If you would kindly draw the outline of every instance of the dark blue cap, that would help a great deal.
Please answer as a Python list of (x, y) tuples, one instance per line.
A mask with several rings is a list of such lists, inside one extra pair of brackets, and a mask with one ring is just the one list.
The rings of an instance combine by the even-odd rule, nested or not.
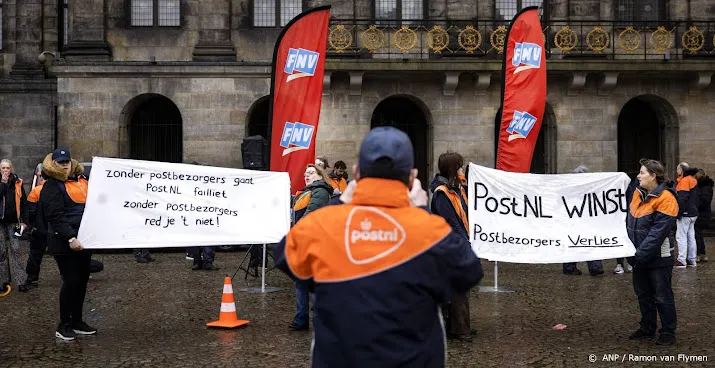
[(68, 149), (64, 148), (58, 148), (53, 152), (52, 157), (53, 160), (58, 162), (65, 161), (70, 161), (71, 159), (70, 151)]
[(408, 174), (414, 167), (413, 147), (411, 143), (410, 139), (406, 133), (394, 127), (384, 126), (386, 127), (378, 127), (370, 130), (362, 142), (360, 148), (358, 167), (362, 176), (369, 175), (372, 170), (372, 166), (374, 162), (381, 158), (388, 158), (392, 160), (395, 173), (404, 174)]

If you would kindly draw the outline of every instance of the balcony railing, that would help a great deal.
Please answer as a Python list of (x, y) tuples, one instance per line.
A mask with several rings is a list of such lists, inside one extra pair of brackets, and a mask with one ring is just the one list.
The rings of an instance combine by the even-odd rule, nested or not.
[[(504, 43), (509, 22), (490, 20), (440, 21), (363, 21), (332, 19), (330, 27), (328, 41), (328, 57), (336, 58), (393, 59), (399, 60), (420, 59), (454, 59), (458, 58), (497, 59), (503, 57)], [(659, 60), (678, 60), (704, 58), (715, 58), (715, 22), (638, 22), (552, 21), (542, 23), (547, 57), (551, 59)]]

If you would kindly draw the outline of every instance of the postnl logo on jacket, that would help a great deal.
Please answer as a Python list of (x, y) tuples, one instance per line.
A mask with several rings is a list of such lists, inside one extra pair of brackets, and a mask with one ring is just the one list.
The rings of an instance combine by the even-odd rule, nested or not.
[(517, 42), (515, 45), (512, 61), (512, 65), (516, 67), (513, 73), (514, 75), (522, 71), (530, 69), (538, 69), (541, 65), (542, 47), (533, 43), (521, 43)]
[(394, 252), (404, 244), (406, 237), (405, 229), (392, 217), (379, 209), (371, 207), (355, 207), (350, 212), (346, 223), (345, 236), (345, 244), (347, 256), (352, 263), (357, 264), (367, 264), (385, 257)]
[(515, 110), (512, 120), (509, 125), (507, 129), (506, 128), (507, 133), (512, 134), (508, 138), (509, 142), (516, 139), (522, 139), (526, 138), (534, 126), (537, 121), (537, 118), (527, 112), (522, 112)]
[(283, 152), (282, 156), (286, 156), (292, 152), (300, 150), (309, 149), (312, 139), (314, 128), (313, 126), (297, 122), (294, 123), (286, 122), (284, 128), (281, 138), (280, 146), (286, 149)]
[(298, 49), (290, 48), (286, 61), (284, 72), (289, 75), (286, 80), (286, 83), (299, 78), (313, 76), (317, 66), (320, 54), (316, 52), (300, 48)]

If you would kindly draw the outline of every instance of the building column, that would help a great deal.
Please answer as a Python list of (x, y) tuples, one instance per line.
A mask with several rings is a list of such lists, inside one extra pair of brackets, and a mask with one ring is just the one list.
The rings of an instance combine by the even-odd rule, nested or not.
[(16, 3), (15, 62), (10, 73), (11, 78), (24, 79), (40, 79), (44, 78), (44, 73), (41, 65), (38, 61), (38, 57), (42, 51), (42, 34), (43, 30), (42, 17), (42, 0), (18, 0)]
[(234, 46), (231, 41), (231, 31), (230, 27), (231, 11), (229, 0), (201, 0), (199, 3), (200, 25), (199, 40), (194, 48), (193, 55), (193, 61), (236, 61), (236, 52)]
[(107, 61), (111, 60), (111, 49), (106, 40), (105, 23), (105, 0), (76, 0), (69, 3), (70, 18), (70, 27), (69, 42), (64, 49), (61, 56), (69, 61), (80, 60), (94, 60)]

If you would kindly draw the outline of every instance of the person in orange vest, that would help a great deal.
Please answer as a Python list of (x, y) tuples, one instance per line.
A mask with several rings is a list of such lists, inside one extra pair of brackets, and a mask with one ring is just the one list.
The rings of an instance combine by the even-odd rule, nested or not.
[[(465, 239), (469, 239), (468, 230), (469, 226), (468, 219), (467, 191), (463, 184), (465, 180), (464, 171), (464, 158), (458, 153), (449, 151), (439, 156), (438, 161), (438, 173), (433, 180), (430, 186), (432, 193), (431, 209), (433, 213), (445, 219), (452, 229), (452, 231)], [(447, 306), (447, 316), (446, 327), (448, 337), (468, 342), (473, 340), (473, 331), (470, 324), (469, 295), (468, 291), (460, 294), (455, 294)]]
[(332, 170), (329, 175), (330, 182), (328, 183), (334, 188), (334, 195), (344, 192), (347, 186), (347, 181), (346, 164), (342, 161), (336, 161)]
[(444, 219), (429, 212), (427, 195), (417, 177), (411, 141), (405, 133), (395, 127), (379, 127), (371, 130), (361, 144), (358, 164), (352, 168), (354, 179), (340, 197), (340, 203), (321, 208), (302, 218), (274, 249), (275, 266), (295, 280), (306, 282), (315, 293), (314, 337), (311, 353), (312, 367), (444, 367), (447, 353), (444, 327), (439, 306), (475, 286), (483, 276), (481, 265), (467, 238), (453, 231)]
[(41, 172), (38, 176), (40, 182), (31, 191), (27, 198), (28, 202), (29, 215), (28, 220), (31, 229), (30, 238), (30, 250), (26, 267), (27, 279), (28, 285), (37, 286), (39, 278), (40, 267), (46, 248), (46, 240), (47, 234), (42, 230), (40, 214), (38, 210), (38, 205), (41, 191), (45, 182), (42, 177)]
[(27, 230), (26, 220), (28, 216), (27, 196), (22, 185), (22, 180), (15, 174), (12, 162), (4, 158), (0, 163), (1, 178), (0, 183), (0, 227), (2, 234), (0, 234), (0, 294), (4, 293), (11, 282), (11, 276), (19, 291), (26, 292), (27, 288), (26, 282), (27, 276), (23, 267), (20, 248), (19, 236)]
[(71, 159), (70, 151), (65, 148), (59, 148), (43, 160), (43, 170), (47, 177), (40, 194), (39, 204), (43, 218), (42, 225), (47, 234), (47, 244), (49, 253), (55, 257), (62, 280), (60, 295), (60, 322), (55, 334), (57, 338), (68, 341), (74, 340), (76, 335), (93, 335), (98, 331), (83, 321), (83, 308), (91, 266), (91, 254), (83, 248), (77, 237), (87, 198), (88, 180), (82, 175), (85, 168), (76, 160)]
[(694, 176), (698, 170), (697, 168), (691, 168), (686, 162), (681, 162), (676, 169), (678, 175), (676, 189), (677, 197), (679, 212), (678, 211), (676, 234), (678, 253), (677, 259), (675, 263), (675, 268), (697, 267), (697, 245), (695, 237), (695, 223), (699, 214), (697, 206), (698, 198), (698, 191), (697, 180)]

